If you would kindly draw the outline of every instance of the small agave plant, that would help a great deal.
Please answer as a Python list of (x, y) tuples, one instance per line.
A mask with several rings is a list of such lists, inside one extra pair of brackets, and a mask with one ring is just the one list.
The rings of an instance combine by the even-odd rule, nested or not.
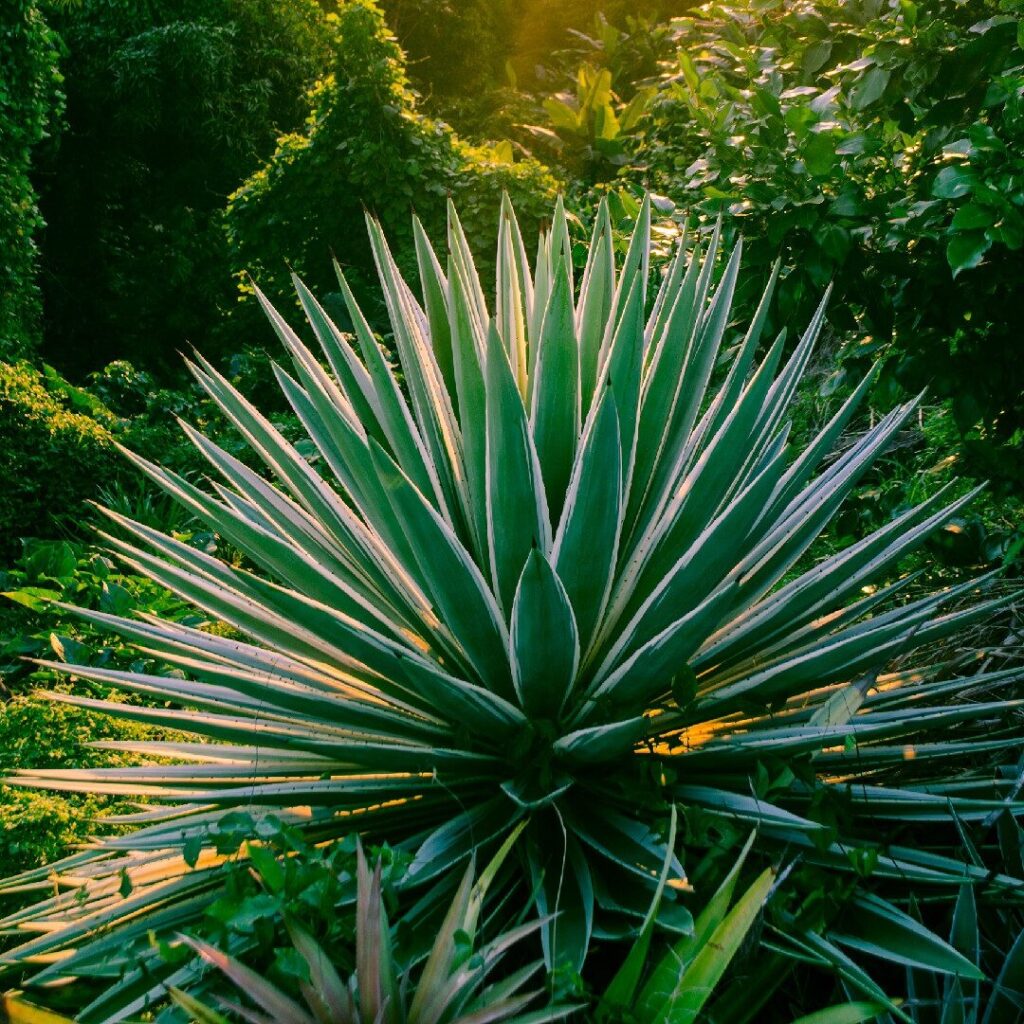
[[(16, 965), (50, 960), (36, 980), (126, 972), (81, 1020), (120, 1019), (175, 982), (157, 962), (139, 964), (133, 941), (199, 913), (218, 888), (217, 823), (230, 808), (277, 815), (321, 843), (357, 829), (412, 853), (406, 884), (421, 922), (439, 920), (457, 882), (452, 867), (495, 848), (523, 822), (509, 885), (517, 903), (536, 902), (547, 965), (579, 968), (592, 939), (637, 934), (668, 856), (671, 876), (657, 923), (684, 935), (694, 927), (685, 896), (703, 837), (692, 827), (679, 849), (665, 850), (669, 808), (742, 835), (757, 829), (755, 856), (787, 855), (850, 876), (870, 859), (873, 883), (832, 935), (794, 933), (794, 956), (841, 957), (839, 946), (885, 953), (885, 934), (919, 939), (925, 967), (975, 971), (880, 894), (888, 879), (956, 894), (965, 878), (1014, 885), (936, 850), (885, 845), (884, 829), (1024, 812), (1008, 778), (962, 772), (963, 757), (991, 756), (1019, 744), (997, 690), (1021, 676), (1011, 671), (965, 676), (946, 665), (886, 671), (890, 662), (985, 619), (1006, 599), (972, 600), (985, 579), (908, 599), (910, 575), (873, 587), (970, 500), (941, 492), (822, 561), (804, 557), (840, 506), (916, 408), (906, 403), (837, 449), (871, 381), (865, 380), (818, 434), (793, 451), (787, 413), (825, 318), (825, 301), (799, 341), (762, 338), (778, 267), (744, 335), (735, 337), (730, 318), (742, 247), (720, 260), (718, 231), (705, 247), (683, 244), (658, 278), (649, 265), (650, 205), (645, 200), (621, 268), (606, 207), (601, 207), (579, 281), (560, 203), (531, 265), (510, 205), (500, 215), (494, 307), (489, 306), (455, 210), (441, 258), (417, 223), (418, 289), (403, 279), (376, 221), (368, 221), (398, 365), (392, 365), (338, 271), (354, 332), (343, 333), (299, 280), (295, 284), (319, 354), (260, 296), (292, 365), (275, 374), (318, 457), (311, 461), (203, 358), (189, 364), (195, 378), (248, 443), (273, 483), (184, 423), (183, 428), (217, 474), (207, 489), (132, 455), (138, 467), (245, 557), (240, 567), (113, 512), (109, 548), (234, 632), (80, 610), (86, 620), (120, 634), (175, 675), (74, 666), (74, 674), (146, 699), (124, 704), (53, 692), (52, 699), (196, 736), (197, 740), (116, 743), (150, 762), (137, 767), (19, 772), (15, 783), (146, 798), (132, 830), (7, 884), (7, 891), (57, 878), (65, 890), (0, 922), (29, 936), (4, 956)], [(824, 790), (848, 807), (841, 835), (815, 813)], [(764, 763), (804, 766), (766, 793), (753, 783)], [(955, 701), (968, 687), (983, 699)]]
[[(204, 962), (222, 973), (239, 994), (233, 998), (216, 997), (217, 1008), (178, 988), (171, 991), (172, 1001), (199, 1024), (230, 1024), (219, 1008), (253, 1024), (507, 1024), (544, 1024), (565, 1019), (578, 1007), (571, 1005), (536, 1006), (545, 993), (540, 961), (524, 964), (499, 981), (489, 979), (510, 951), (543, 923), (536, 919), (510, 929), (484, 944), (477, 943), (477, 932), (486, 891), (518, 833), (514, 831), (475, 883), (472, 862), (466, 870), (414, 985), (407, 974), (400, 979), (395, 961), (394, 944), (383, 902), (380, 867), (371, 873), (362, 850), (358, 848), (355, 936), (355, 973), (347, 981), (340, 976), (325, 951), (297, 921), (286, 924), (297, 955), (306, 968), (309, 979), (299, 983), (304, 1006), (242, 962), (200, 939), (183, 937)], [(256, 1012), (237, 1000), (240, 995), (257, 1007)]]

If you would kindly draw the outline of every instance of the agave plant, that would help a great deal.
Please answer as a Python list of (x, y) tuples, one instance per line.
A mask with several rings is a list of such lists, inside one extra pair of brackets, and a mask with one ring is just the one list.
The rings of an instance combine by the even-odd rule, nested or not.
[[(132, 455), (139, 468), (241, 554), (234, 565), (112, 511), (111, 551), (234, 631), (79, 610), (84, 619), (120, 634), (175, 675), (77, 666), (63, 670), (146, 699), (127, 703), (52, 692), (50, 698), (198, 737), (115, 745), (149, 760), (136, 768), (22, 771), (17, 784), (138, 796), (152, 803), (120, 823), (136, 826), (48, 868), (13, 879), (6, 889), (44, 884), (54, 872), (63, 890), (0, 924), (30, 934), (5, 957), (16, 965), (50, 958), (37, 980), (111, 972), (110, 957), (128, 972), (81, 1017), (104, 1021), (143, 1005), (169, 978), (125, 953), (147, 930), (178, 926), (215, 894), (223, 855), (216, 850), (217, 822), (230, 807), (276, 814), (322, 843), (357, 828), (414, 853), (406, 884), (422, 921), (434, 920), (456, 884), (451, 869), (528, 823), (517, 846), (519, 904), (535, 893), (547, 965), (579, 968), (591, 939), (638, 933), (667, 855), (672, 874), (657, 922), (684, 935), (694, 927), (684, 902), (701, 830), (666, 852), (667, 809), (757, 834), (756, 855), (782, 849), (824, 869), (907, 882), (957, 889), (966, 878), (1016, 884), (933, 849), (885, 845), (886, 822), (935, 824), (1024, 808), (1007, 780), (960, 771), (965, 757), (995, 757), (1021, 740), (1005, 722), (1015, 670), (966, 675), (951, 665), (908, 662), (910, 654), (984, 619), (1008, 598), (975, 599), (988, 578), (925, 594), (896, 567), (971, 498), (941, 492), (827, 558), (812, 562), (807, 551), (916, 408), (910, 401), (847, 442), (846, 431), (871, 382), (867, 378), (817, 434), (792, 452), (787, 412), (825, 318), (825, 300), (799, 340), (762, 339), (778, 268), (744, 334), (730, 327), (742, 246), (721, 259), (718, 231), (704, 245), (682, 243), (648, 300), (650, 205), (645, 201), (620, 268), (606, 208), (600, 209), (579, 283), (561, 204), (531, 266), (510, 206), (500, 215), (494, 309), (489, 308), (455, 210), (442, 259), (417, 223), (418, 293), (403, 279), (376, 221), (368, 222), (398, 365), (392, 365), (338, 270), (353, 334), (342, 332), (300, 281), (294, 282), (319, 355), (261, 298), (292, 365), (275, 373), (317, 456), (311, 462), (204, 358), (189, 362), (196, 379), (267, 467), (270, 482), (187, 424), (182, 427), (217, 473), (206, 489)], [(873, 894), (834, 941), (852, 948), (908, 915)], [(841, 835), (815, 811), (825, 790), (848, 805)], [(765, 763), (804, 766), (767, 790), (756, 782)], [(968, 687), (983, 699), (956, 701)]]

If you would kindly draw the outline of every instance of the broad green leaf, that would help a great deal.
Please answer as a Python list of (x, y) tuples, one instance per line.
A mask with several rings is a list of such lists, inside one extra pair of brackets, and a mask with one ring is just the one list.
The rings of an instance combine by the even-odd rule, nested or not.
[(933, 183), (932, 194), (941, 199), (956, 199), (962, 197), (973, 189), (976, 179), (975, 171), (969, 166), (965, 165), (951, 165), (942, 168), (938, 173)]
[(946, 254), (948, 263), (955, 279), (963, 271), (973, 269), (981, 263), (992, 244), (985, 232), (975, 231), (954, 235), (947, 244)]

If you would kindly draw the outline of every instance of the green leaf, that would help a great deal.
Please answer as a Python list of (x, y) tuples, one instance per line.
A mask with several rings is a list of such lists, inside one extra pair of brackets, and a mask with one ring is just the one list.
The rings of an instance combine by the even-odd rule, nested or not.
[(507, 194), (502, 201), (498, 235), (495, 325), (508, 354), (514, 378), (521, 394), (527, 395), (533, 367), (528, 350), (528, 332), (527, 323), (532, 302), (532, 289), (528, 276), (525, 253)]
[(527, 850), (538, 912), (545, 921), (541, 931), (545, 962), (549, 970), (568, 969), (578, 972), (583, 965), (593, 925), (594, 905), (593, 884), (587, 862), (577, 840), (569, 833), (561, 843), (547, 838), (542, 844), (531, 843)]
[(876, 65), (870, 68), (859, 78), (850, 91), (850, 103), (853, 109), (857, 111), (863, 110), (878, 100), (884, 92), (889, 82), (891, 73), (888, 69)]
[(862, 1024), (875, 1018), (884, 1013), (886, 1009), (884, 1005), (867, 1001), (859, 1001), (838, 1004), (800, 1017), (794, 1020), (791, 1024)]
[(26, 571), (30, 577), (35, 579), (46, 577), (57, 579), (70, 579), (76, 572), (78, 559), (74, 548), (67, 541), (49, 541), (45, 542), (33, 542), (27, 545), (24, 561)]
[(1006, 955), (995, 982), (983, 1020), (981, 1024), (1012, 1024), (1020, 1014), (1021, 997), (1024, 992), (1024, 932), (1020, 932)]
[(530, 421), (542, 474), (551, 521), (558, 522), (573, 465), (580, 424), (579, 370), (580, 360), (575, 331), (575, 320), (568, 277), (560, 261), (555, 270), (555, 280), (541, 328), (536, 363), (536, 378), (531, 393)]
[(414, 216), (413, 222), (416, 251), (421, 285), (430, 322), (430, 340), (449, 395), (455, 397), (457, 392), (452, 345), (452, 335), (447, 296), (448, 284), (437, 257), (419, 218)]
[(659, 1024), (693, 1024), (752, 927), (761, 911), (775, 880), (774, 872), (767, 868), (739, 899), (736, 904), (723, 918), (683, 971), (678, 974), (670, 989), (650, 993), (651, 1001), (656, 1007), (652, 1015), (646, 1018)]
[(836, 141), (830, 133), (822, 132), (810, 134), (802, 149), (803, 159), (808, 171), (813, 175), (819, 177), (824, 177), (830, 174), (836, 162), (837, 151), (836, 146)]
[(51, 602), (59, 601), (62, 595), (59, 591), (36, 587), (25, 587), (14, 591), (3, 591), (2, 596), (33, 611), (41, 612), (46, 610)]
[(551, 550), (551, 533), (541, 471), (522, 399), (514, 381), (505, 349), (493, 328), (489, 335), (486, 376), (486, 399), (487, 533), (493, 589), (502, 609), (510, 616), (515, 591), (524, 565), (531, 550), (538, 547), (544, 554)]
[(969, 202), (959, 207), (954, 215), (951, 225), (952, 231), (963, 231), (987, 227), (993, 224), (997, 218), (994, 211), (975, 202)]
[(973, 189), (976, 182), (975, 172), (967, 165), (952, 165), (943, 168), (937, 174), (932, 187), (932, 194), (938, 198), (945, 199), (957, 199), (969, 193)]
[(983, 232), (970, 232), (953, 236), (947, 245), (946, 254), (947, 260), (955, 278), (963, 271), (975, 268), (981, 263), (985, 255), (991, 247), (991, 242)]
[(838, 943), (899, 964), (957, 975), (965, 979), (983, 980), (984, 975), (978, 967), (947, 943), (908, 915), (891, 904), (875, 896), (864, 894), (855, 899), (838, 924), (831, 938)]
[(534, 549), (527, 558), (513, 604), (510, 637), (513, 660), (513, 678), (523, 709), (534, 719), (556, 719), (566, 701), (575, 678), (580, 656), (579, 641), (571, 605), (564, 588), (548, 561), (538, 550)]
[(586, 416), (594, 399), (601, 351), (608, 325), (615, 289), (615, 273), (612, 231), (606, 198), (602, 198), (598, 207), (589, 251), (580, 290), (578, 306), (578, 334), (580, 366), (581, 415)]
[(670, 871), (676, 840), (678, 816), (677, 808), (672, 805), (668, 838), (666, 844), (666, 854), (657, 888), (639, 934), (632, 944), (624, 961), (604, 992), (596, 1012), (596, 1018), (599, 1022), (619, 1009), (630, 1006), (633, 1002), (646, 962), (661, 902)]
[(119, 584), (112, 582), (103, 582), (100, 599), (100, 607), (102, 611), (122, 616), (133, 610), (136, 606), (136, 602), (131, 593)]
[(621, 452), (617, 410), (611, 389), (605, 389), (579, 447), (562, 515), (553, 544), (551, 560), (572, 605), (581, 649), (586, 652), (609, 595), (616, 558), (621, 518)]
[(414, 548), (420, 567), (438, 607), (479, 674), (499, 693), (509, 694), (511, 685), (504, 627), (492, 596), (476, 566), (442, 518), (415, 488), (381, 448), (371, 443), (372, 454), (378, 473), (395, 510), (415, 541)]
[(194, 997), (187, 992), (171, 986), (168, 991), (173, 1002), (192, 1017), (199, 1024), (229, 1024), (228, 1019)]
[(410, 879), (417, 883), (428, 880), (450, 869), (485, 843), (512, 830), (522, 816), (521, 811), (504, 796), (500, 795), (446, 820), (421, 843), (407, 872)]

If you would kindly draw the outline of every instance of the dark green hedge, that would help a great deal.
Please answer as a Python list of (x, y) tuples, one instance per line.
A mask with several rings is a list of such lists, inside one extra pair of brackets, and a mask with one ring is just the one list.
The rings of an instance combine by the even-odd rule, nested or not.
[(67, 130), (37, 158), (42, 209), (48, 225), (43, 255), (46, 355), (66, 373), (80, 375), (121, 357), (145, 366), (179, 366), (177, 352), (191, 342), (209, 351), (218, 317), (234, 295), (221, 219), (228, 194), (272, 152), (278, 135), (300, 126), (308, 111), (305, 93), (327, 65), (334, 22), (314, 0), (79, 0), (56, 8), (50, 18), (67, 51), (61, 63), (67, 95)]
[(59, 115), (62, 100), (57, 62), (57, 38), (47, 25), (35, 0), (5, 0), (0, 7), (0, 255), (0, 359), (24, 355), (37, 343), (41, 308), (36, 276), (38, 252), (37, 236), (43, 224), (30, 174), (34, 150)]

